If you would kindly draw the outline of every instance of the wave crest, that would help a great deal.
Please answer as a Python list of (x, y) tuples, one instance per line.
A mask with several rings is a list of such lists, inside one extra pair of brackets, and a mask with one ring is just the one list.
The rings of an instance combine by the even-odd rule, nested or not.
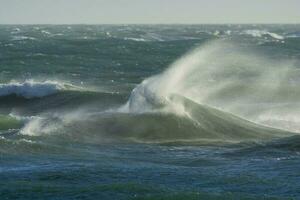
[[(257, 55), (249, 50), (228, 42), (217, 40), (197, 48), (181, 58), (171, 65), (167, 70), (160, 74), (151, 77), (145, 80), (133, 90), (127, 103), (119, 110), (123, 112), (136, 113), (154, 112), (159, 111), (163, 112), (167, 111), (181, 115), (190, 116), (183, 105), (170, 100), (170, 97), (175, 94), (182, 96), (200, 104), (210, 106), (226, 112), (232, 113), (248, 120), (270, 126), (270, 121), (277, 121), (278, 116), (286, 119), (292, 114), (300, 120), (298, 105), (300, 98), (300, 89), (297, 87), (299, 71), (292, 60), (287, 61), (278, 59), (275, 62), (269, 59)], [(296, 132), (300, 130), (300, 127), (294, 127), (281, 125), (274, 127)], [(264, 118), (268, 115), (268, 119)]]
[(0, 84), (0, 96), (5, 96), (14, 95), (30, 99), (31, 98), (42, 97), (57, 93), (58, 92), (63, 90), (74, 89), (78, 87), (69, 84), (56, 81), (47, 81), (39, 82), (31, 80), (27, 80), (23, 82), (13, 82), (4, 84)]
[(268, 36), (278, 40), (282, 40), (286, 38), (285, 37), (276, 33), (271, 32), (263, 30), (247, 30), (243, 32), (243, 34), (250, 35), (254, 37), (259, 37), (259, 38), (264, 36)]

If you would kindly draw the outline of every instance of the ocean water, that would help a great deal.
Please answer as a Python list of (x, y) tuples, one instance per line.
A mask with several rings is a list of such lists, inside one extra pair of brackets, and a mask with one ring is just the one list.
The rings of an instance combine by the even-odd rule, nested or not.
[(109, 25), (0, 25), (0, 199), (211, 199), (300, 199), (300, 25)]

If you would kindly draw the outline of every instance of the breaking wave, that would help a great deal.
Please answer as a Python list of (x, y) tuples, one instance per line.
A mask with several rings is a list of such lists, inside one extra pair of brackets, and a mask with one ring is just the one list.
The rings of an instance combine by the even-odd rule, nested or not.
[(28, 81), (20, 82), (15, 82), (0, 84), (0, 96), (4, 96), (15, 95), (20, 97), (29, 98), (43, 97), (46, 96), (56, 93), (63, 90), (78, 89), (79, 89), (79, 87), (69, 84), (56, 81), (49, 81), (39, 82), (31, 80), (26, 80)]
[[(93, 142), (114, 139), (157, 142), (192, 141), (217, 141), (238, 142), (250, 140), (263, 140), (294, 135), (295, 129), (282, 126), (273, 128), (262, 120), (262, 116), (266, 117), (269, 112), (277, 109), (278, 114), (269, 115), (268, 120), (275, 122), (279, 113), (283, 117), (291, 114), (288, 107), (278, 106), (288, 101), (295, 111), (295, 102), (300, 92), (297, 88), (293, 88), (287, 80), (291, 80), (290, 74), (296, 75), (292, 64), (285, 61), (273, 63), (269, 60), (244, 52), (233, 44), (229, 44), (221, 41), (214, 41), (192, 51), (175, 62), (164, 72), (146, 79), (132, 91), (127, 103), (119, 108), (93, 112), (82, 110), (71, 113), (49, 113), (42, 117), (31, 120), (22, 130), (22, 134), (36, 136), (57, 134), (65, 136), (70, 135), (70, 140), (76, 140)], [(286, 88), (293, 89), (294, 96), (282, 95)], [(287, 129), (288, 131), (281, 130), (275, 128)]]
[[(284, 129), (295, 132), (299, 132), (300, 128), (298, 124), (300, 118), (299, 111), (300, 89), (297, 87), (299, 71), (292, 60), (288, 61), (279, 59), (275, 61), (261, 57), (232, 43), (228, 43), (221, 41), (214, 41), (200, 47), (192, 51), (177, 61), (164, 72), (149, 78), (145, 80), (133, 90), (127, 103), (119, 109), (120, 112), (135, 113), (156, 112), (170, 112), (178, 115), (190, 117), (190, 113), (188, 113), (182, 103), (172, 101), (170, 97), (176, 94), (191, 100), (199, 104), (210, 106), (226, 112), (234, 114), (253, 122), (268, 126)], [(291, 116), (293, 116), (293, 123), (290, 123)]]
[[(279, 60), (273, 61), (256, 55), (247, 50), (239, 48), (236, 44), (220, 41), (214, 41), (195, 49), (175, 62), (165, 71), (157, 75), (147, 78), (132, 91), (128, 100), (123, 106), (99, 109), (94, 106), (88, 109), (80, 108), (72, 111), (58, 110), (54, 111), (48, 110), (36, 117), (30, 118), (20, 130), (22, 136), (55, 138), (59, 141), (89, 142), (94, 143), (110, 141), (167, 142), (218, 142), (216, 143), (255, 141), (269, 141), (276, 138), (288, 137), (296, 134), (299, 129), (298, 123), (294, 122), (292, 127), (285, 123), (293, 113), (295, 120), (300, 119), (297, 111), (300, 98), (300, 91), (296, 85), (299, 71), (295, 67), (292, 61)], [(27, 83), (6, 86), (14, 92), (4, 92), (5, 95), (10, 94), (20, 95), (29, 98), (48, 95), (70, 87), (60, 83), (45, 82), (33, 84)], [(94, 95), (101, 104), (114, 98), (121, 100), (122, 96), (111, 94)], [(283, 120), (278, 123), (279, 115)]]

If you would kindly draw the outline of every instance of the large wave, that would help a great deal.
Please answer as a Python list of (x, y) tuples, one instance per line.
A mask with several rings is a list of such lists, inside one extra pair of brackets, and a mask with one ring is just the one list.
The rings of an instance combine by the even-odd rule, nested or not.
[[(25, 135), (35, 136), (54, 135), (58, 138), (63, 137), (71, 141), (103, 142), (110, 139), (158, 142), (167, 142), (182, 141), (186, 142), (205, 141), (241, 142), (248, 141), (266, 140), (294, 135), (299, 130), (298, 121), (300, 90), (296, 87), (298, 80), (298, 71), (293, 62), (278, 59), (275, 61), (259, 56), (232, 43), (227, 43), (223, 41), (215, 41), (206, 44), (190, 52), (174, 63), (164, 72), (146, 79), (133, 90), (126, 104), (117, 109), (113, 108), (101, 111), (80, 109), (73, 112), (49, 112), (31, 120), (22, 128), (21, 133)], [(293, 114), (296, 120), (291, 124), (289, 119)]]
[(121, 108), (121, 111), (138, 113), (149, 112), (164, 109), (179, 114), (188, 115), (182, 105), (175, 104), (170, 100), (170, 96), (174, 94), (180, 95), (201, 104), (208, 105), (233, 114), (237, 115), (254, 122), (266, 125), (298, 132), (300, 130), (299, 121), (300, 120), (299, 111), (300, 90), (297, 86), (300, 82), (299, 78), (300, 72), (292, 59), (288, 61), (279, 59), (273, 60), (260, 56), (252, 52), (250, 48), (244, 49), (233, 43), (229, 43), (222, 41), (215, 41), (206, 44), (190, 52), (174, 63), (164, 72), (145, 80), (132, 91), (130, 98), (126, 105)]
[(201, 105), (191, 100), (179, 95), (170, 95), (168, 101), (175, 105), (180, 105), (184, 110), (184, 114), (173, 113), (173, 110), (165, 109), (141, 113), (128, 113), (112, 110), (92, 113), (88, 113), (84, 110), (78, 110), (73, 112), (61, 113), (48, 113), (42, 116), (32, 118), (21, 130), (22, 135), (46, 137), (54, 136), (57, 140), (65, 139), (69, 142), (74, 141), (97, 143), (102, 143), (108, 141), (126, 141), (149, 142), (198, 142), (213, 143), (217, 142), (221, 144), (229, 142), (240, 142), (247, 141), (268, 140), (293, 135), (293, 133), (259, 125), (236, 116), (207, 106)]

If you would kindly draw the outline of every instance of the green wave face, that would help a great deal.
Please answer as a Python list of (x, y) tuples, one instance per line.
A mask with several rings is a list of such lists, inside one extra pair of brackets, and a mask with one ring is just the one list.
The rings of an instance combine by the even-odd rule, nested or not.
[(126, 137), (133, 138), (144, 141), (158, 141), (162, 142), (173, 141), (184, 141), (188, 142), (203, 141), (214, 141), (239, 142), (253, 140), (264, 140), (292, 135), (292, 133), (259, 125), (243, 119), (236, 116), (210, 107), (198, 104), (184, 97), (177, 95), (172, 95), (170, 101), (176, 105), (181, 104), (185, 111), (186, 115), (179, 115), (172, 113), (150, 113), (117, 115), (103, 121), (106, 126), (105, 131), (110, 135), (117, 135), (120, 137)]
[(234, 115), (207, 106), (201, 105), (191, 100), (179, 95), (172, 95), (169, 99), (169, 104), (178, 105), (182, 106), (185, 114), (179, 114), (172, 112), (163, 111), (162, 105), (159, 105), (160, 111), (155, 112), (135, 113), (124, 113), (115, 111), (111, 112), (104, 112), (92, 114), (82, 112), (64, 116), (50, 116), (33, 121), (24, 126), (24, 135), (28, 130), (28, 135), (44, 137), (56, 138), (60, 140), (99, 143), (106, 141), (156, 142), (160, 143), (169, 142), (184, 142), (191, 143), (198, 142), (201, 144), (210, 144), (214, 142), (226, 142), (266, 141), (276, 138), (284, 137), (293, 135), (293, 133), (263, 126), (243, 119)]
[(0, 115), (0, 131), (12, 129), (18, 129), (22, 127), (23, 123), (20, 121), (13, 117), (2, 115)]

